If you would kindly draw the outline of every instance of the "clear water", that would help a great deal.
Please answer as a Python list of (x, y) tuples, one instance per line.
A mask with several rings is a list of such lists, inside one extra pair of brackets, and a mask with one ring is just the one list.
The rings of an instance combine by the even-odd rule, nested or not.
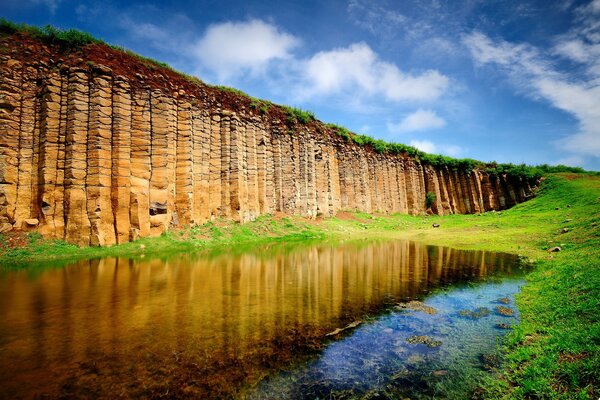
[[(261, 248), (239, 254), (202, 255), (186, 254), (168, 258), (120, 259), (111, 258), (81, 262), (61, 268), (0, 272), (0, 398), (60, 397), (109, 398), (310, 398), (395, 397), (400, 394), (416, 398), (472, 389), (472, 377), (483, 372), (482, 354), (492, 353), (505, 330), (496, 328), (496, 323), (516, 324), (518, 313), (508, 317), (495, 314), (496, 306), (513, 308), (513, 297), (520, 285), (518, 259), (512, 255), (454, 250), (398, 240), (338, 244)], [(436, 310), (436, 314), (397, 309), (395, 305), (417, 298)], [(470, 311), (487, 306), (491, 314), (477, 318), (459, 315), (459, 311)], [(435, 347), (409, 342), (412, 336), (424, 336), (440, 345)], [(357, 320), (363, 324), (334, 336), (326, 335)], [(509, 304), (498, 303), (498, 298), (508, 298)]]

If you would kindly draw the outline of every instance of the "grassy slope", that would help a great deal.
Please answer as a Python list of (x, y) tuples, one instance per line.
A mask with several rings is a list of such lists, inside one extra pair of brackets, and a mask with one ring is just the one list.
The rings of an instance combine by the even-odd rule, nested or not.
[[(179, 251), (231, 249), (279, 241), (300, 241), (376, 236), (402, 237), (466, 249), (479, 249), (517, 253), (536, 261), (536, 269), (527, 276), (528, 283), (517, 298), (522, 317), (521, 325), (508, 336), (507, 356), (501, 379), (490, 379), (486, 384), (485, 396), (491, 398), (598, 398), (600, 389), (600, 227), (600, 176), (584, 174), (560, 174), (550, 176), (545, 180), (536, 198), (506, 211), (472, 215), (464, 215), (417, 217), (402, 215), (382, 216), (354, 213), (348, 217), (327, 219), (316, 223), (293, 217), (282, 219), (266, 216), (243, 226), (225, 221), (218, 221), (187, 230), (110, 248), (94, 248), (82, 249), (59, 242), (48, 242), (31, 235), (31, 245), (21, 249), (5, 251), (0, 257), (0, 264), (9, 268), (35, 264), (50, 259), (61, 264), (77, 258), (108, 256), (135, 256)], [(546, 249), (561, 245), (562, 252), (549, 254)], [(434, 222), (440, 223), (441, 228), (432, 228)], [(568, 228), (569, 232), (561, 233), (562, 228)]]

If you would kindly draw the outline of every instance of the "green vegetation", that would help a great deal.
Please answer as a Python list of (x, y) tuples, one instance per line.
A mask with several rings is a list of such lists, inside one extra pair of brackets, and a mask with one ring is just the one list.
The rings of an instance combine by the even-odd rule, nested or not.
[(428, 209), (432, 207), (436, 200), (436, 196), (434, 192), (427, 192), (425, 198), (425, 204)]
[(0, 234), (0, 269), (14, 269), (47, 265), (65, 265), (75, 260), (105, 257), (137, 257), (149, 254), (156, 256), (164, 256), (178, 252), (192, 252), (215, 251), (226, 248), (242, 248), (246, 245), (257, 245), (278, 242), (297, 242), (325, 238), (325, 231), (311, 229), (311, 225), (301, 219), (283, 218), (279, 219), (269, 215), (259, 217), (254, 221), (243, 225), (229, 220), (219, 220), (192, 227), (186, 230), (165, 232), (161, 236), (152, 238), (142, 238), (133, 242), (110, 247), (79, 247), (60, 240), (45, 240), (37, 233), (24, 234), (25, 237)]
[(298, 108), (286, 106), (281, 106), (287, 115), (287, 120), (288, 124), (296, 124), (294, 123), (306, 124), (312, 121), (316, 120), (314, 113), (310, 111), (306, 111)]
[[(504, 364), (496, 374), (481, 384), (484, 398), (523, 399), (530, 398), (553, 399), (597, 399), (600, 391), (600, 213), (600, 176), (596, 174), (552, 174), (544, 180), (536, 198), (504, 211), (472, 215), (422, 216), (394, 215), (373, 215), (357, 212), (348, 214), (343, 218), (333, 218), (312, 222), (296, 217), (278, 219), (272, 216), (264, 216), (244, 225), (220, 220), (188, 229), (109, 248), (80, 248), (63, 242), (42, 240), (38, 235), (30, 234), (24, 248), (10, 249), (10, 235), (0, 238), (0, 265), (7, 269), (51, 262), (64, 263), (80, 258), (91, 258), (107, 256), (125, 256), (130, 257), (176, 251), (211, 251), (257, 245), (262, 243), (333, 239), (377, 237), (400, 237), (459, 248), (507, 252), (518, 254), (534, 263), (535, 269), (526, 276), (527, 283), (517, 298), (522, 322), (507, 338)], [(560, 252), (552, 253), (546, 251), (556, 246), (562, 247)], [(432, 223), (437, 223), (441, 226), (433, 230)]]
[(14, 23), (0, 17), (0, 33), (8, 34), (12, 34), (17, 32), (24, 33), (48, 43), (61, 45), (63, 47), (76, 49), (92, 43), (105, 43), (94, 37), (88, 33), (73, 29), (63, 30), (47, 25), (43, 27), (29, 26), (31, 25)]
[(351, 140), (352, 136), (350, 132), (347, 128), (331, 123), (329, 123), (325, 126), (330, 129), (334, 132), (334, 133), (343, 138), (347, 141)]

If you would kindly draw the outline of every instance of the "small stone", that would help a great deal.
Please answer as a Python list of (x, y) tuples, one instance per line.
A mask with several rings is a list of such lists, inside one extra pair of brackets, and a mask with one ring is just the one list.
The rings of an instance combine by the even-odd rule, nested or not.
[(482, 354), (481, 357), (482, 365), (485, 370), (491, 370), (499, 366), (500, 365), (500, 361), (497, 355), (493, 354)]
[(563, 228), (562, 227), (561, 234), (563, 234), (569, 232), (569, 228), (565, 228), (567, 227)]
[(142, 250), (143, 250), (147, 247), (143, 244), (142, 244), (138, 247)]
[(441, 346), (442, 342), (443, 341), (437, 340), (436, 340), (428, 336), (420, 335), (416, 335), (409, 337), (406, 341), (407, 343), (414, 344), (423, 344), (427, 346), (432, 348)]
[(474, 319), (478, 319), (487, 316), (491, 313), (490, 309), (489, 309), (485, 307), (479, 307), (473, 311), (467, 310), (461, 310), (457, 313), (461, 316), (470, 318)]
[(437, 370), (432, 373), (433, 376), (441, 377), (439, 376), (444, 376), (448, 374), (448, 371), (446, 370)]
[(507, 330), (508, 329), (512, 329), (512, 326), (509, 324), (503, 323), (499, 323), (495, 325), (496, 328), (501, 329)]
[(560, 210), (560, 207), (556, 207), (555, 210)]
[(34, 218), (30, 218), (32, 219), (25, 219), (24, 221), (28, 226), (33, 227), (37, 226), (39, 224), (39, 220)]
[(571, 205), (568, 205), (565, 207), (570, 208), (571, 208)]
[(561, 251), (561, 247), (557, 246), (553, 247), (547, 250), (547, 252), (559, 252)]
[(510, 303), (510, 299), (506, 297), (505, 297), (498, 299), (498, 302), (505, 304), (509, 304)]
[(512, 316), (514, 315), (514, 311), (511, 308), (502, 306), (497, 306), (495, 309), (497, 314), (504, 316)]
[(432, 226), (433, 228), (437, 228), (440, 227), (440, 224), (436, 223), (433, 223)]
[(419, 301), (409, 301), (411, 302), (399, 304), (395, 307), (398, 309), (403, 309), (415, 311), (423, 312), (427, 314), (433, 315), (437, 314), (437, 310), (435, 308), (428, 306), (423, 303)]

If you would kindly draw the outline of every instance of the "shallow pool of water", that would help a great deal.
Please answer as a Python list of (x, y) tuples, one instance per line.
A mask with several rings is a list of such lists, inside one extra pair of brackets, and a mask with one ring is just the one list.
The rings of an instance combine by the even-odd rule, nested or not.
[[(0, 399), (37, 396), (107, 398), (124, 397), (281, 398), (348, 397), (365, 396), (428, 395), (463, 379), (495, 360), (484, 355), (492, 353), (500, 336), (507, 332), (496, 325), (510, 326), (518, 321), (512, 298), (520, 286), (518, 257), (504, 254), (462, 251), (399, 240), (384, 240), (355, 243), (263, 248), (240, 254), (200, 255), (188, 254), (162, 259), (107, 259), (84, 261), (60, 268), (0, 272)], [(335, 330), (360, 321), (358, 326), (330, 336)], [(514, 315), (501, 316), (495, 307), (507, 307)], [(414, 299), (425, 301), (403, 307), (399, 305)]]

